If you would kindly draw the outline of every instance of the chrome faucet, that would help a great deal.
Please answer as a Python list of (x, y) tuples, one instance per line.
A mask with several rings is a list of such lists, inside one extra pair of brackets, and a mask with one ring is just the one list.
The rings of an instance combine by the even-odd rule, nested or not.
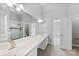
[(16, 47), (16, 44), (14, 40), (10, 38), (9, 37), (9, 41), (8, 41), (10, 44), (10, 48), (7, 50), (10, 50)]
[(10, 50), (16, 47), (15, 41), (13, 40), (12, 39), (9, 43), (11, 44), (11, 47), (7, 50)]

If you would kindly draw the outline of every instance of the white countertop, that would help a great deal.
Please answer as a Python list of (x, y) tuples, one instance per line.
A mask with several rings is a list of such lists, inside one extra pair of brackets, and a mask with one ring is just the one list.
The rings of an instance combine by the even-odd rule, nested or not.
[(15, 39), (16, 44), (16, 48), (9, 50), (8, 50), (10, 47), (10, 43), (7, 42), (0, 44), (0, 56), (23, 56), (28, 54), (34, 47), (38, 46), (41, 42), (45, 40), (45, 38), (49, 35), (46, 33), (42, 34), (38, 34), (40, 35), (26, 37), (16, 40)]

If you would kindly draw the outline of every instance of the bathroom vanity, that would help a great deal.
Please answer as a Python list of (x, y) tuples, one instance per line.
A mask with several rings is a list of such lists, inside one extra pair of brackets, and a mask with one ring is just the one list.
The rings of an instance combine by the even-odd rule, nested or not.
[[(42, 33), (44, 34), (40, 34), (33, 36), (25, 37), (18, 40), (15, 40), (16, 46), (16, 47), (10, 50), (7, 50), (10, 48), (10, 44), (11, 43), (7, 42), (0, 44), (0, 56), (37, 56), (37, 52), (38, 54), (37, 49), (38, 47), (39, 49), (40, 44), (44, 43), (45, 41), (46, 39), (47, 41), (48, 35), (47, 33)], [(42, 48), (46, 48), (47, 43), (46, 45)], [(41, 47), (40, 46), (40, 48), (41, 48)]]
[[(45, 49), (48, 43), (48, 36), (47, 32), (40, 32), (38, 31), (37, 33), (37, 23), (36, 21), (37, 19), (29, 14), (23, 11), (19, 12), (15, 9), (11, 8), (10, 7), (5, 5), (6, 7), (7, 8), (3, 8), (1, 7), (0, 13), (1, 11), (0, 16), (0, 56), (37, 56), (37, 52), (38, 54), (37, 49), (38, 48)], [(12, 49), (9, 49), (13, 46), (16, 46)], [(12, 44), (14, 45), (11, 45)]]

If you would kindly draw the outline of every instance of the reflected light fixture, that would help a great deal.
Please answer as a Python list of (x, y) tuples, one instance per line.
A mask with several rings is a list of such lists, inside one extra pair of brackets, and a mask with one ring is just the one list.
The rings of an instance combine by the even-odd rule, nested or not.
[(61, 20), (59, 18), (58, 20), (54, 20), (53, 23), (61, 22)]
[(7, 6), (12, 7), (14, 7), (12, 6), (16, 3), (7, 3)]
[(14, 6), (10, 3), (7, 3), (7, 6), (12, 7)]
[(21, 9), (18, 7), (16, 7), (16, 10), (20, 12), (21, 12)]
[(17, 11), (22, 12), (20, 11), (25, 9), (24, 8), (22, 4), (10, 3), (5, 4), (10, 7), (14, 7)]
[(18, 6), (16, 8), (17, 11), (22, 12), (20, 11), (25, 9), (24, 8), (22, 4), (18, 4)]
[(44, 20), (39, 18), (37, 22), (39, 23), (43, 23), (44, 21)]
[(22, 4), (19, 4), (19, 8), (23, 10), (24, 10), (24, 8)]

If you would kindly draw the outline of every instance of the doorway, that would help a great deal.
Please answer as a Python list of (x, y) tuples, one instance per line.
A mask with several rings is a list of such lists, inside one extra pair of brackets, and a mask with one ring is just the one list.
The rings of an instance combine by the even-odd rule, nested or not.
[(53, 33), (54, 45), (55, 47), (59, 47), (60, 49), (60, 44), (61, 44), (60, 40), (61, 40), (60, 34), (62, 33), (60, 31), (61, 27), (60, 29), (61, 24), (61, 20), (54, 20), (53, 23)]
[(71, 19), (66, 18), (62, 18), (62, 19), (53, 20), (53, 36), (54, 46), (57, 47), (68, 50), (72, 50), (72, 24)]

